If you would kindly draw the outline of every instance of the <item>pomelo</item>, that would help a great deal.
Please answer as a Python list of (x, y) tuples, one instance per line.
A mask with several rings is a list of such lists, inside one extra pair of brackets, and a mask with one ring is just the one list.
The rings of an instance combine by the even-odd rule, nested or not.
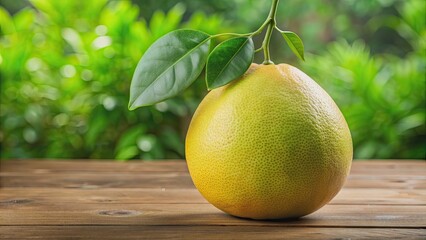
[(259, 65), (253, 64), (243, 76), (227, 85), (210, 91), (200, 104), (193, 117), (186, 138), (186, 159), (193, 182), (202, 195), (212, 204), (223, 211), (235, 216), (256, 219), (296, 218), (312, 213), (330, 201), (341, 189), (349, 172), (353, 155), (351, 135), (347, 124), (340, 110), (328, 94), (314, 81), (300, 70), (287, 64), (271, 65)]

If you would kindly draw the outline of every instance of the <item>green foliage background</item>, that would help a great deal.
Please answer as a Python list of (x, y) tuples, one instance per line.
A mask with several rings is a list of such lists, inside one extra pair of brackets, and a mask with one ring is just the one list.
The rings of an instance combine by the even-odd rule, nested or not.
[[(206, 92), (204, 80), (200, 79), (179, 96), (158, 104), (131, 112), (127, 110), (130, 82), (135, 66), (150, 44), (169, 31), (180, 28), (195, 28), (211, 34), (226, 32), (248, 32), (256, 29), (265, 20), (271, 2), (250, 0), (184, 1), (149, 0), (145, 1), (58, 1), (54, 0), (8, 1), (2, 0), (0, 10), (0, 132), (1, 158), (114, 158), (118, 160), (140, 159), (184, 158), (184, 138), (191, 116)], [(275, 62), (288, 62), (304, 70), (329, 92), (344, 113), (353, 135), (355, 158), (425, 158), (426, 144), (425, 82), (426, 56), (426, 0), (331, 0), (315, 1), (281, 0), (277, 17), (280, 28), (295, 31), (304, 41), (307, 54), (304, 64), (296, 59), (278, 34), (274, 35), (272, 41), (272, 56)], [(263, 56), (259, 53), (254, 61), (261, 62)], [(262, 39), (257, 37), (255, 45), (259, 46)]]

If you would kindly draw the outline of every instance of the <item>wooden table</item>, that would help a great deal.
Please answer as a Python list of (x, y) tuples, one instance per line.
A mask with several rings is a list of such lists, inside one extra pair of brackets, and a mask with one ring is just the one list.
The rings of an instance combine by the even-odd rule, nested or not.
[(358, 239), (426, 239), (426, 161), (355, 161), (349, 178), (343, 190), (327, 205), (318, 211), (301, 219), (292, 221), (257, 221), (235, 218), (220, 211), (205, 201), (193, 186), (184, 161), (129, 162), (125, 163), (106, 161), (52, 161), (17, 160), (1, 162), (0, 217), (0, 239), (23, 239), (27, 238), (50, 239), (200, 239), (327, 239), (331, 238)]

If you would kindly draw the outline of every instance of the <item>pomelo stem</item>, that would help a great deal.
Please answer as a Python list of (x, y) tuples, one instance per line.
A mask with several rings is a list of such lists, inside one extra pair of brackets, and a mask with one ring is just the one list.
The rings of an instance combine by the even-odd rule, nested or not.
[(264, 60), (263, 64), (267, 65), (271, 64), (275, 64), (271, 61), (270, 55), (269, 48), (272, 32), (276, 25), (276, 19), (275, 21), (276, 12), (279, 1), (280, 0), (273, 0), (271, 7), (271, 9), (267, 19), (268, 25), (264, 40), (262, 44), (262, 47), (264, 51)]

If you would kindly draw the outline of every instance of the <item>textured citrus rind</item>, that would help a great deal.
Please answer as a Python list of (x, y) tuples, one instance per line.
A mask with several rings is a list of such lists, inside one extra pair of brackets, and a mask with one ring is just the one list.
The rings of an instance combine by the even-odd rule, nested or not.
[(350, 131), (342, 114), (330, 96), (314, 81), (295, 67), (285, 64), (278, 65), (253, 65), (244, 76), (223, 87), (211, 91), (202, 101), (192, 119), (186, 138), (186, 159), (193, 182), (202, 195), (212, 204), (223, 211), (235, 216), (258, 219), (296, 218), (312, 213), (330, 201), (340, 190), (349, 172), (353, 154)]

